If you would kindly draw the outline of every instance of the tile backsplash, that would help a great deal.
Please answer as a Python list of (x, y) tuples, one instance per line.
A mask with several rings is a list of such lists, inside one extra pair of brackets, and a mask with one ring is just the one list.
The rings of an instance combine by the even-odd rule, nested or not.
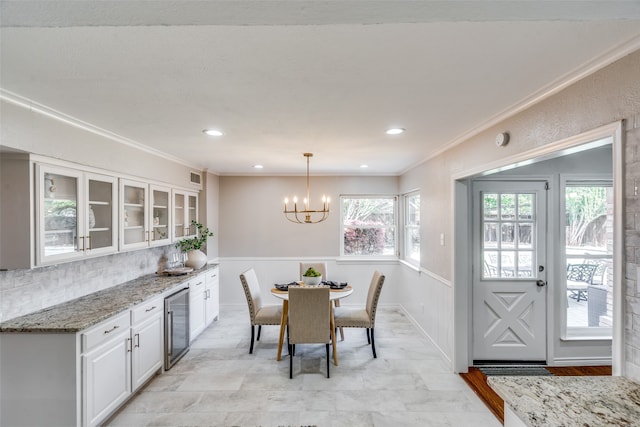
[(7, 320), (83, 296), (87, 294), (111, 287), (147, 274), (153, 274), (160, 269), (175, 250), (172, 245), (127, 252), (39, 268), (18, 270), (0, 271), (0, 321)]

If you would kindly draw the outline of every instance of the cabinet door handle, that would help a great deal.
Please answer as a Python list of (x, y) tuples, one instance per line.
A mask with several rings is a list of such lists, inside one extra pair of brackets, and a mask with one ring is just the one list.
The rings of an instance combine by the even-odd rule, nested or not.
[(127, 352), (132, 352), (131, 343), (131, 338), (127, 338)]
[(136, 338), (136, 342), (135, 347), (140, 347), (140, 335), (135, 333), (134, 338)]
[(167, 320), (168, 320), (167, 324), (168, 328), (167, 335), (168, 339), (167, 348), (167, 352), (168, 356), (172, 356), (173, 350), (173, 311), (168, 311), (167, 314)]
[(145, 240), (147, 242), (149, 242), (149, 231), (147, 230), (145, 230), (146, 237)]
[(152, 310), (156, 309), (156, 306), (154, 306), (145, 310), (147, 312), (154, 311)]
[(108, 334), (119, 328), (119, 325), (114, 325), (110, 330), (106, 330), (105, 329), (104, 334)]
[[(83, 236), (79, 236), (77, 237), (78, 243), (78, 251), (84, 251), (85, 249), (85, 243), (84, 241), (85, 237)], [(82, 245), (81, 243), (82, 241)]]
[(92, 249), (91, 236), (89, 235), (87, 236), (85, 236), (85, 238), (87, 242), (87, 250), (91, 250)]

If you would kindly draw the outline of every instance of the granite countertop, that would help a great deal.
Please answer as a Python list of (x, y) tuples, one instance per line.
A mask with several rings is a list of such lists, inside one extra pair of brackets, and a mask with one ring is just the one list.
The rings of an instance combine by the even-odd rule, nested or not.
[(623, 377), (591, 376), (562, 376), (554, 377), (532, 376), (488, 376), (488, 383), (505, 402), (527, 426), (581, 426), (585, 427), (604, 426), (640, 426), (640, 384)]
[(217, 266), (217, 264), (207, 264), (202, 268), (186, 275), (176, 276), (167, 276), (155, 274), (140, 277), (131, 281), (35, 312), (0, 323), (0, 332), (74, 333), (85, 329), (155, 296), (160, 295), (171, 288), (189, 280), (193, 277)]

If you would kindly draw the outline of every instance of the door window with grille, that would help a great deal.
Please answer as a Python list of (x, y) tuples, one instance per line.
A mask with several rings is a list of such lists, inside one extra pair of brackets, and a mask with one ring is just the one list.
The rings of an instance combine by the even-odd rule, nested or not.
[(483, 266), (482, 279), (496, 279), (505, 278), (529, 278), (534, 277), (533, 266), (535, 262), (534, 256), (536, 243), (535, 238), (536, 233), (534, 216), (536, 199), (536, 193), (518, 193), (482, 192), (482, 226), (483, 233), (482, 250)]

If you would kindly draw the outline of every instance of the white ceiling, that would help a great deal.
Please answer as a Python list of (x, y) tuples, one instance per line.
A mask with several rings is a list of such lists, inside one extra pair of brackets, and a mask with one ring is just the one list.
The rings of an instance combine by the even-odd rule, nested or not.
[[(113, 135), (114, 143), (133, 142), (218, 174), (301, 174), (306, 170), (302, 152), (312, 151), (311, 174), (396, 175), (577, 78), (595, 70), (640, 47), (640, 1), (406, 1), (402, 0), (282, 1), (49, 1), (0, 1), (0, 96), (8, 100), (29, 100)], [(408, 129), (400, 136), (386, 136), (383, 130), (394, 125)], [(226, 136), (214, 138), (202, 134), (203, 128), (221, 128)], [(266, 166), (259, 172), (251, 167), (256, 163)]]

